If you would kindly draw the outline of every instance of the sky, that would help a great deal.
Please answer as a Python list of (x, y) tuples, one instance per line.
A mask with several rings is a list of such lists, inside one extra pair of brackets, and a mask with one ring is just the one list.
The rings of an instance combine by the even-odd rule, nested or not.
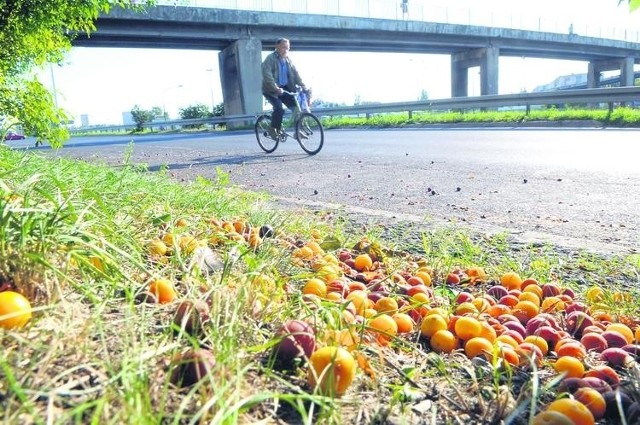
[[(178, 109), (197, 104), (213, 105), (222, 102), (218, 65), (218, 51), (149, 49), (78, 48), (73, 48), (62, 65), (47, 66), (39, 74), (40, 80), (55, 93), (56, 102), (79, 123), (81, 114), (87, 114), (90, 124), (123, 124), (122, 114), (137, 105), (146, 110), (155, 106), (165, 109), (171, 118), (178, 118)], [(313, 88), (314, 97), (327, 101), (352, 105), (357, 98), (363, 101), (396, 102), (417, 100), (424, 89), (430, 99), (451, 98), (450, 59), (449, 55), (296, 51), (293, 39), (291, 57), (307, 85)], [(477, 24), (508, 26), (542, 25), (556, 31), (562, 31), (572, 23), (577, 33), (588, 35), (601, 35), (619, 34), (627, 28), (640, 31), (640, 11), (629, 13), (626, 3), (618, 7), (618, 0), (409, 0), (410, 12), (436, 15), (453, 23), (463, 23), (466, 18)], [(559, 76), (586, 73), (587, 62), (500, 57), (499, 94), (530, 92), (537, 86), (550, 83)], [(479, 95), (479, 76), (472, 69), (469, 80), (469, 95)], [(390, 84), (389, 76), (402, 69), (402, 77)], [(394, 0), (338, 0), (342, 2), (386, 2)]]

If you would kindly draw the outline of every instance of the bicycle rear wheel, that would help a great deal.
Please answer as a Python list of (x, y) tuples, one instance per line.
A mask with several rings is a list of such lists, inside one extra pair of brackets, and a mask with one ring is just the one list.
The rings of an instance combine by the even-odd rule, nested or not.
[(279, 142), (278, 138), (274, 138), (270, 135), (269, 131), (271, 127), (271, 117), (267, 114), (263, 114), (258, 117), (255, 124), (255, 132), (258, 143), (261, 148), (267, 153), (272, 153), (277, 147)]
[(300, 117), (296, 125), (296, 131), (297, 139), (302, 149), (307, 153), (311, 155), (317, 154), (322, 148), (324, 140), (324, 131), (320, 120), (314, 115), (311, 113), (305, 112), (300, 115)]

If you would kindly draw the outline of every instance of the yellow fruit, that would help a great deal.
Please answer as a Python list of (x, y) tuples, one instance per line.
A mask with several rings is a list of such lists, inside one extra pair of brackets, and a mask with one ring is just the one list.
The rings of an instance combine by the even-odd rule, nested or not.
[(355, 269), (358, 271), (370, 271), (373, 265), (373, 262), (371, 258), (368, 254), (359, 254), (354, 260)]
[(556, 411), (566, 416), (573, 421), (575, 425), (595, 425), (595, 418), (589, 409), (582, 403), (574, 399), (567, 398), (563, 398), (553, 401), (547, 408), (548, 411)]
[(352, 355), (345, 349), (341, 347), (328, 346), (318, 349), (313, 353), (309, 359), (309, 367), (307, 376), (309, 385), (324, 395), (333, 396), (340, 396), (344, 394), (352, 383), (355, 378), (356, 372), (356, 362)]
[(167, 246), (162, 240), (158, 239), (153, 239), (155, 240), (150, 241), (148, 245), (148, 250), (150, 254), (157, 256), (164, 256), (167, 252), (168, 248)]
[(308, 280), (305, 284), (303, 288), (303, 294), (307, 295), (311, 294), (322, 298), (326, 297), (327, 293), (327, 288), (325, 282), (322, 280), (317, 278), (313, 278)]
[(31, 305), (28, 299), (19, 293), (12, 291), (0, 292), (0, 326), (6, 329), (21, 328), (25, 326), (32, 316), (31, 311)]
[(439, 353), (449, 353), (458, 348), (459, 348), (459, 342), (455, 335), (447, 330), (438, 330), (430, 339), (430, 345), (433, 350)]
[(178, 296), (172, 284), (169, 280), (165, 279), (154, 279), (149, 286), (149, 292), (153, 293), (160, 304), (164, 304), (168, 303), (174, 300)]

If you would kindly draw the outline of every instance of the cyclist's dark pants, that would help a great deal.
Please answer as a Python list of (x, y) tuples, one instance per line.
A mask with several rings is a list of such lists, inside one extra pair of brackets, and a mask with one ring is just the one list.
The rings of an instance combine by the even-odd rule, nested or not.
[(267, 94), (263, 94), (269, 103), (273, 106), (273, 110), (271, 119), (272, 125), (276, 130), (281, 130), (284, 111), (283, 104), (287, 106), (290, 110), (294, 111), (298, 105), (297, 106), (297, 101), (294, 96), (289, 94), (284, 93), (278, 97), (271, 95)]

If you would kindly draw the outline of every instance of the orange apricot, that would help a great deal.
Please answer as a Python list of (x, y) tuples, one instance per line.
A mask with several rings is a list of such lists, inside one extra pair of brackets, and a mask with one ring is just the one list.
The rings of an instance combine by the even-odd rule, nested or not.
[(621, 334), (626, 340), (628, 344), (632, 344), (634, 340), (634, 334), (630, 327), (622, 323), (612, 323), (606, 327), (605, 331), (615, 331)]
[(354, 266), (357, 271), (369, 271), (373, 267), (373, 263), (372, 259), (369, 254), (364, 253), (357, 256), (354, 260)]
[(565, 375), (565, 377), (572, 377), (579, 378), (583, 376), (585, 371), (585, 367), (581, 360), (574, 357), (568, 356), (560, 356), (553, 365), (553, 366), (556, 371)]
[(407, 284), (411, 286), (415, 286), (419, 285), (426, 286), (424, 280), (420, 277), (413, 275), (415, 276), (411, 276), (406, 279)]
[(502, 275), (500, 279), (500, 283), (509, 290), (514, 289), (520, 289), (522, 282), (520, 275), (514, 272), (507, 272)]
[(589, 409), (582, 403), (574, 399), (566, 398), (554, 400), (547, 408), (548, 411), (556, 411), (563, 414), (572, 420), (575, 425), (595, 425), (595, 418)]
[(168, 303), (174, 300), (177, 296), (177, 294), (172, 283), (167, 279), (158, 278), (151, 281), (149, 287), (149, 292), (155, 296), (159, 303), (164, 304)]
[(387, 313), (392, 314), (398, 311), (398, 303), (395, 298), (389, 297), (382, 297), (375, 302), (374, 309), (381, 313)]
[(472, 303), (476, 308), (478, 312), (486, 312), (491, 306), (488, 300), (484, 298), (480, 297), (473, 299)]
[(582, 359), (586, 357), (586, 350), (584, 346), (579, 342), (572, 342), (568, 343), (563, 343), (559, 349), (556, 343), (555, 351), (558, 357), (566, 356), (570, 356), (578, 359)]
[(397, 335), (398, 331), (398, 327), (396, 321), (392, 317), (387, 314), (380, 314), (371, 318), (368, 324), (369, 329), (378, 334), (377, 337), (378, 342), (384, 345), (391, 339)]
[(346, 298), (347, 301), (351, 301), (355, 307), (356, 313), (361, 315), (367, 307), (368, 302), (367, 292), (360, 290), (354, 290), (349, 293)]
[(534, 303), (530, 301), (519, 301), (512, 309), (513, 315), (517, 317), (521, 322), (525, 322), (537, 315), (539, 311), (539, 307)]
[(459, 315), (472, 314), (477, 314), (479, 311), (476, 307), (472, 302), (463, 302), (459, 304), (458, 304), (455, 309), (455, 314)]
[(473, 317), (467, 316), (461, 316), (455, 323), (454, 329), (457, 337), (465, 341), (478, 336), (482, 333), (482, 326), (479, 320)]
[(410, 303), (413, 305), (420, 305), (427, 304), (430, 302), (430, 298), (428, 294), (423, 292), (419, 292), (410, 297)]
[(527, 278), (523, 280), (522, 279), (521, 288), (523, 290), (529, 286), (533, 286), (540, 287), (539, 281), (537, 279), (533, 278)]
[(534, 335), (530, 335), (526, 337), (525, 336), (524, 342), (532, 343), (533, 344), (537, 346), (541, 351), (543, 356), (547, 354), (549, 349), (548, 342), (544, 339), (538, 336)]
[(310, 241), (305, 244), (306, 247), (310, 248), (315, 255), (319, 255), (321, 256), (325, 254), (324, 249), (315, 241)]
[(590, 410), (594, 417), (594, 419), (598, 420), (604, 417), (606, 410), (606, 402), (603, 396), (600, 392), (593, 388), (587, 387), (583, 387), (577, 389), (575, 393), (573, 394), (575, 399), (583, 404)]
[(542, 365), (543, 356), (542, 352), (538, 346), (534, 344), (525, 341), (517, 346), (516, 351), (520, 357), (522, 366), (530, 366), (532, 363), (539, 367)]
[(473, 280), (473, 281), (482, 280), (486, 279), (487, 276), (485, 271), (482, 267), (476, 266), (467, 269), (466, 272), (467, 276)]
[(601, 288), (597, 286), (593, 286), (587, 290), (585, 294), (585, 297), (588, 303), (596, 303), (604, 300), (604, 290)]
[(356, 362), (352, 355), (345, 349), (341, 347), (328, 346), (320, 348), (311, 354), (309, 360), (309, 364), (307, 380), (310, 386), (325, 395), (335, 395), (339, 396), (345, 393), (354, 380), (356, 373)]
[(544, 312), (557, 312), (565, 310), (566, 303), (558, 297), (554, 296), (543, 298), (541, 305), (541, 310)]
[(439, 353), (449, 353), (460, 347), (459, 346), (459, 342), (454, 334), (447, 330), (438, 330), (430, 339), (430, 345), (433, 350)]
[(433, 285), (432, 284), (432, 279), (430, 274), (426, 271), (422, 271), (418, 270), (414, 275), (422, 280), (424, 285), (429, 286)]
[(326, 283), (322, 280), (318, 278), (310, 278), (305, 284), (302, 291), (305, 295), (313, 294), (321, 298), (326, 297), (327, 293), (327, 288)]
[(350, 293), (356, 291), (367, 291), (367, 287), (363, 282), (357, 281), (350, 281), (348, 284), (348, 292)]
[(466, 354), (468, 358), (473, 358), (477, 356), (482, 356), (490, 360), (493, 356), (493, 345), (490, 341), (483, 337), (473, 337), (465, 342), (464, 345), (465, 354)]
[(510, 314), (512, 309), (508, 306), (503, 304), (496, 304), (492, 306), (487, 310), (488, 314), (495, 318), (497, 318), (505, 314)]
[(294, 258), (303, 259), (311, 259), (314, 255), (313, 250), (306, 246), (302, 246), (304, 247), (297, 248), (293, 251), (292, 255)]
[(446, 320), (448, 321), (450, 317), (450, 314), (444, 309), (440, 307), (433, 307), (428, 310), (426, 314), (427, 316), (433, 314), (437, 314), (441, 316)]
[(23, 295), (15, 291), (8, 291), (0, 292), (0, 327), (5, 329), (22, 328), (28, 323), (32, 316), (31, 312), (32, 308), (30, 301)]
[(404, 313), (396, 313), (392, 315), (392, 317), (396, 323), (397, 327), (398, 334), (410, 333), (414, 331), (415, 325), (413, 319), (408, 314)]
[(484, 338), (488, 340), (493, 343), (496, 339), (497, 337), (497, 333), (495, 328), (488, 322), (483, 320), (484, 321), (480, 321), (481, 325), (481, 332), (479, 336)]
[(536, 294), (532, 292), (528, 292), (524, 291), (526, 292), (522, 292), (518, 298), (519, 302), (524, 301), (529, 301), (539, 307), (541, 303), (540, 297)]
[(518, 341), (511, 336), (506, 334), (502, 334), (502, 335), (497, 336), (496, 341), (498, 343), (510, 346), (515, 349), (519, 345)]
[(518, 297), (514, 295), (509, 294), (502, 297), (498, 300), (498, 304), (505, 305), (511, 308), (512, 310), (519, 301)]
[(520, 363), (520, 358), (515, 348), (514, 348), (509, 345), (502, 345), (502, 344), (498, 346), (497, 357), (501, 358), (509, 364), (513, 366), (518, 366)]
[(523, 293), (527, 293), (529, 292), (533, 293), (537, 295), (539, 299), (543, 299), (543, 292), (542, 287), (536, 284), (527, 284), (525, 283), (529, 280), (525, 280), (522, 284), (521, 289)]
[(575, 425), (573, 421), (565, 415), (559, 412), (546, 410), (535, 415), (529, 425)]
[(424, 317), (420, 325), (421, 335), (430, 338), (437, 332), (441, 330), (447, 330), (448, 326), (447, 320), (439, 314), (429, 314)]

